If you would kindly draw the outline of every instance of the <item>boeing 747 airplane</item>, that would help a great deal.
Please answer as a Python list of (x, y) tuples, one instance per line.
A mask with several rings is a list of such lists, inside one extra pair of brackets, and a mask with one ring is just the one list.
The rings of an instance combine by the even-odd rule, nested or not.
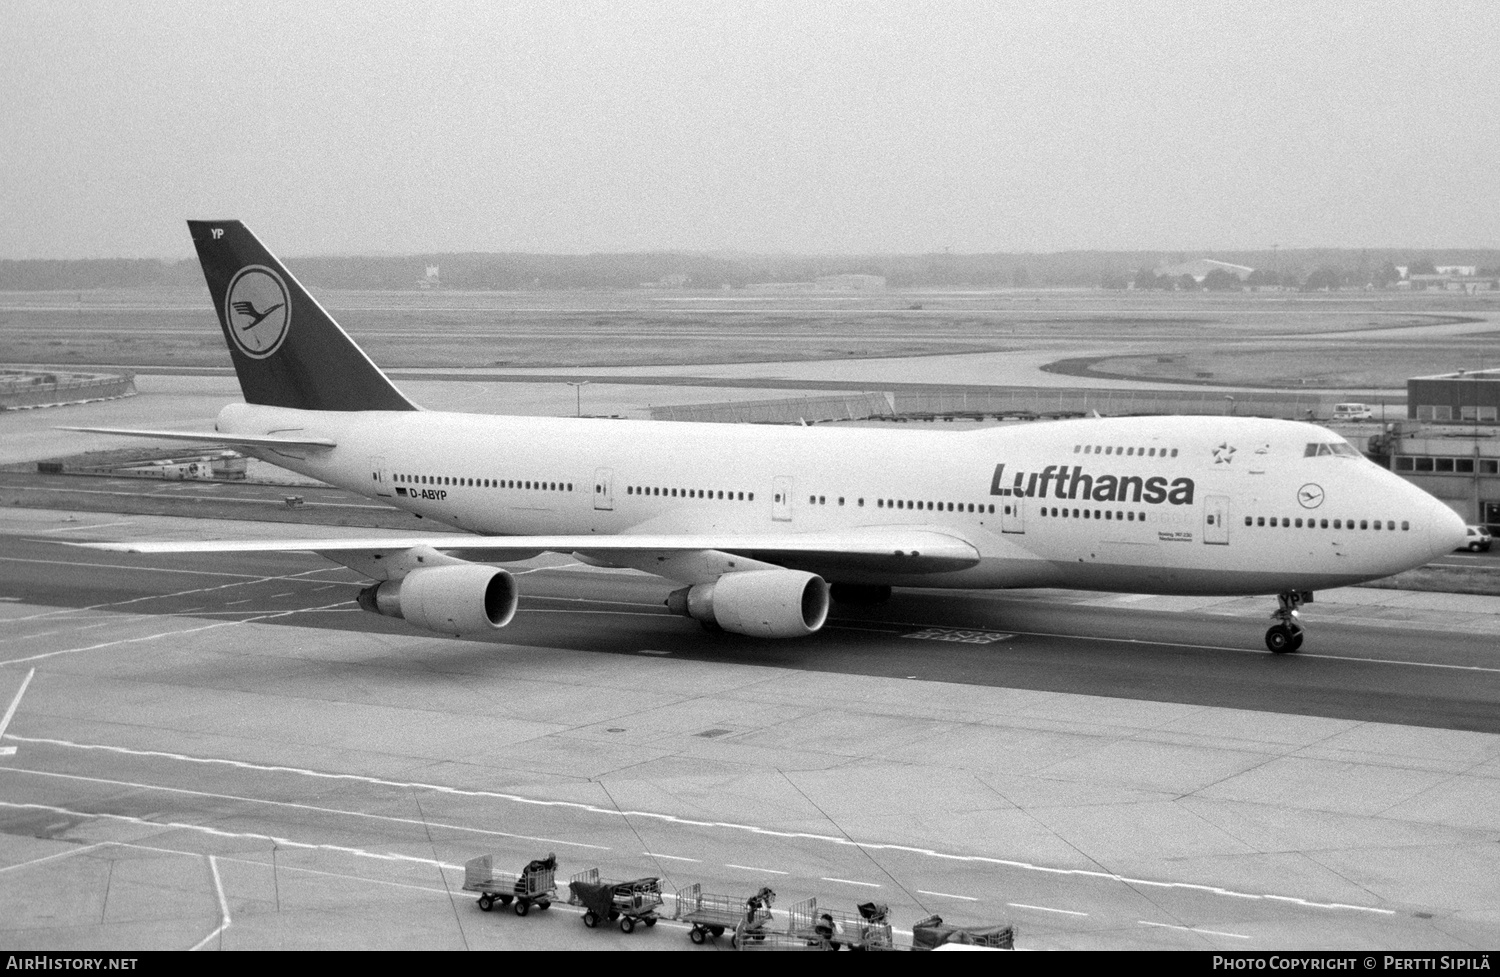
[(952, 433), (471, 415), (423, 410), (407, 399), (275, 257), (238, 220), (188, 222), (246, 402), (224, 407), (212, 432), (82, 430), (214, 442), (474, 534), (439, 542), (422, 537), (186, 543), (98, 543), (96, 548), (133, 553), (308, 551), (370, 577), (359, 606), (435, 633), (488, 634), (510, 623), (519, 603), (514, 577), (499, 565), (554, 550), (594, 566), (635, 568), (682, 584), (667, 600), (672, 610), (728, 632), (771, 638), (811, 635), (824, 625), (832, 602), (873, 603), (902, 588), (1066, 588), (1151, 594), (1275, 595), (1278, 604), (1264, 642), (1272, 652), (1296, 651), (1304, 639), (1298, 609), (1316, 590), (1373, 580), (1424, 564), (1463, 543), (1464, 522), (1443, 503), (1366, 459), (1336, 433), (1313, 424), (1257, 418), (1171, 416), (1064, 420)]

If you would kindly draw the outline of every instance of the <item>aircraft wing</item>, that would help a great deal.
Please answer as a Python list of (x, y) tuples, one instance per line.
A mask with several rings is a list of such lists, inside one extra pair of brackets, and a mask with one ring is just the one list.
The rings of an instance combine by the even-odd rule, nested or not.
[(236, 435), (217, 432), (193, 432), (61, 426), (56, 429), (63, 430), (121, 436), (128, 436), (252, 447), (334, 448), (337, 442), (326, 438), (279, 435)]
[(647, 534), (527, 536), (439, 536), (245, 541), (69, 543), (98, 550), (137, 554), (310, 552), (368, 573), (375, 567), (412, 566), (405, 556), (430, 553), (450, 561), (506, 563), (529, 559), (543, 552), (575, 553), (602, 564), (626, 566), (690, 582), (760, 565), (823, 567), (876, 572), (922, 574), (961, 570), (979, 563), (977, 547), (957, 535), (928, 528), (899, 526), (820, 533), (790, 534)]

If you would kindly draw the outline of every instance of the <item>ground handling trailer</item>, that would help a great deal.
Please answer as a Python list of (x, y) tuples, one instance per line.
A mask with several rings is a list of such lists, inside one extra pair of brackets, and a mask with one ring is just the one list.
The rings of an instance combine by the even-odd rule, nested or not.
[(815, 896), (791, 906), (787, 934), (810, 945), (835, 950), (845, 947), (851, 950), (894, 950), (892, 927), (887, 921), (888, 907), (883, 904), (871, 903), (860, 904), (854, 913), (819, 907)]
[(770, 907), (776, 894), (767, 887), (747, 899), (703, 892), (700, 884), (696, 883), (675, 893), (675, 919), (690, 923), (689, 938), (695, 944), (702, 945), (710, 935), (716, 938), (722, 936), (726, 929), (740, 929), (746, 927), (757, 930), (765, 926), (771, 919)]
[(622, 932), (631, 933), (638, 922), (652, 928), (659, 918), (656, 911), (663, 903), (659, 877), (648, 877), (625, 881), (601, 879), (597, 868), (573, 876), (570, 882), (570, 902), (584, 907), (583, 922), (587, 928), (597, 927), (601, 921), (618, 922)]
[(515, 915), (525, 916), (533, 905), (542, 910), (548, 909), (556, 893), (555, 872), (557, 863), (555, 855), (549, 853), (546, 858), (531, 861), (518, 876), (496, 875), (493, 868), (493, 856), (485, 855), (469, 860), (465, 865), (465, 878), (464, 891), (479, 892), (478, 906), (482, 911), (490, 912), (495, 902), (505, 905), (513, 904)]
[(913, 950), (933, 950), (944, 944), (959, 944), (1009, 950), (1014, 949), (1014, 927), (1006, 923), (983, 927), (962, 927), (946, 924), (940, 915), (932, 915), (913, 924)]

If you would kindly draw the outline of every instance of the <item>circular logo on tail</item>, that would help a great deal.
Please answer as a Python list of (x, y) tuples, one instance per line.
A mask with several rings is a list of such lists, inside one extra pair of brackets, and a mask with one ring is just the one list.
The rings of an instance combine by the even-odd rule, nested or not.
[(257, 360), (269, 357), (277, 350), (285, 338), (290, 324), (289, 293), (280, 275), (268, 267), (256, 265), (243, 268), (232, 278), (226, 293), (224, 315), (233, 343), (246, 355)]

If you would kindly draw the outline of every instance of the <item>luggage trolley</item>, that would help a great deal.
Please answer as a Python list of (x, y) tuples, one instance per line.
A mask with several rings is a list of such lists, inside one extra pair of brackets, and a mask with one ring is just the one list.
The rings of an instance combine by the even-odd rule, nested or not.
[(583, 923), (586, 927), (595, 928), (603, 919), (612, 922), (618, 919), (621, 931), (630, 934), (638, 922), (652, 928), (659, 918), (656, 909), (663, 903), (659, 878), (649, 877), (626, 881), (601, 879), (597, 868), (573, 876), (570, 882), (570, 902), (584, 907)]
[(944, 923), (940, 915), (932, 915), (913, 924), (913, 950), (932, 950), (943, 944), (961, 944), (1010, 950), (1014, 949), (1015, 928), (1007, 923), (981, 927), (960, 927)]
[(692, 924), (688, 935), (694, 944), (702, 945), (710, 934), (716, 938), (723, 935), (726, 929), (744, 927), (755, 931), (763, 928), (771, 919), (770, 907), (775, 897), (775, 892), (766, 887), (747, 899), (743, 900), (727, 895), (704, 893), (699, 883), (677, 891), (675, 898), (675, 919)]
[(465, 865), (465, 878), (464, 891), (480, 892), (478, 903), (480, 910), (490, 912), (497, 901), (504, 906), (514, 902), (513, 910), (517, 916), (525, 916), (533, 905), (540, 910), (548, 909), (556, 893), (555, 872), (557, 863), (555, 855), (550, 853), (546, 858), (532, 860), (514, 880), (509, 875), (497, 876), (493, 869), (493, 856), (485, 855), (469, 860)]
[(861, 904), (854, 913), (830, 909), (821, 909), (814, 897), (793, 905), (790, 910), (790, 921), (787, 931), (788, 935), (835, 951), (846, 945), (851, 950), (894, 950), (892, 928), (887, 921), (888, 907), (883, 904), (871, 903)]

